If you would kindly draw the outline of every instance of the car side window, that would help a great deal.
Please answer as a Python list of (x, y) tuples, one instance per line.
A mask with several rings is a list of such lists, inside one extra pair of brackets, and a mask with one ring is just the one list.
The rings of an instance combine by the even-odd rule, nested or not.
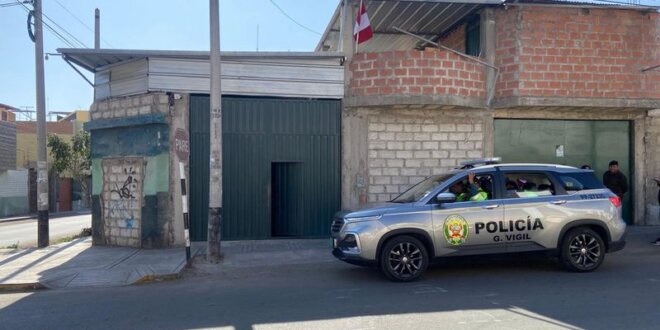
[(511, 172), (505, 173), (506, 193), (506, 198), (521, 198), (542, 197), (556, 195), (555, 187), (549, 177), (543, 173), (522, 173)]
[(463, 177), (441, 192), (442, 193), (454, 193), (457, 197), (456, 202), (473, 202), (477, 201), (490, 200), (494, 198), (494, 175), (491, 173), (482, 173), (476, 175), (474, 181), (475, 185), (471, 186), (469, 183), (468, 176)]

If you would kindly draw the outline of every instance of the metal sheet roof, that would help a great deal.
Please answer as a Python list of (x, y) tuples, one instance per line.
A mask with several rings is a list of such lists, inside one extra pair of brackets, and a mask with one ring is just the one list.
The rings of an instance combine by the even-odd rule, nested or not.
[[(364, 2), (374, 34), (374, 38), (368, 42), (360, 46), (360, 51), (369, 52), (410, 49), (415, 47), (421, 42), (417, 39), (394, 30), (395, 26), (429, 39), (433, 39), (452, 28), (455, 24), (485, 5), (500, 5), (502, 0), (458, 0), (454, 1), (414, 0), (403, 1), (383, 0), (366, 0)], [(339, 5), (317, 47), (316, 50), (337, 51), (340, 29), (340, 8)]]
[[(60, 48), (56, 50), (66, 59), (91, 72), (95, 72), (100, 68), (106, 67), (117, 63), (152, 57), (195, 60), (209, 60), (210, 55), (209, 51), (184, 51), (162, 50), (134, 50), (112, 49), (89, 49), (67, 48)], [(304, 62), (306, 60), (317, 61), (328, 60), (334, 62), (343, 60), (343, 54), (339, 53), (329, 52), (317, 53), (319, 52), (221, 52), (221, 57), (223, 61), (230, 60), (240, 60), (244, 61), (252, 59), (257, 60), (272, 60)]]

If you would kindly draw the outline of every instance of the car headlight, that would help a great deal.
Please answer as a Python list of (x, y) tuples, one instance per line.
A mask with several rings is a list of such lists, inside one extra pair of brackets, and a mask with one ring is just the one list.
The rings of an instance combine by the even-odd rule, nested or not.
[(353, 223), (369, 221), (376, 221), (378, 220), (383, 216), (379, 215), (378, 216), (374, 216), (360, 217), (347, 218), (345, 219), (345, 223)]

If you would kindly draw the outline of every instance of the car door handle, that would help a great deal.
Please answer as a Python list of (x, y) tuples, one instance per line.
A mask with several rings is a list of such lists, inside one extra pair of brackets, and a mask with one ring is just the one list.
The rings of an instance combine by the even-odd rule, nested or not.
[(484, 209), (494, 209), (499, 207), (499, 205), (495, 204), (491, 205), (487, 205), (481, 207)]
[(566, 203), (568, 201), (564, 200), (558, 200), (550, 202), (555, 205), (561, 205)]

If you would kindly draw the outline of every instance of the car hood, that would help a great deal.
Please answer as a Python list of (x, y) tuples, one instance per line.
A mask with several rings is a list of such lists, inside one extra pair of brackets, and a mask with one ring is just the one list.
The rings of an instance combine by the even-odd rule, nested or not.
[(335, 214), (335, 217), (341, 218), (354, 217), (361, 217), (378, 216), (388, 212), (408, 206), (411, 203), (396, 203), (389, 202), (385, 203), (372, 203), (366, 204), (354, 210), (346, 210), (340, 211)]

